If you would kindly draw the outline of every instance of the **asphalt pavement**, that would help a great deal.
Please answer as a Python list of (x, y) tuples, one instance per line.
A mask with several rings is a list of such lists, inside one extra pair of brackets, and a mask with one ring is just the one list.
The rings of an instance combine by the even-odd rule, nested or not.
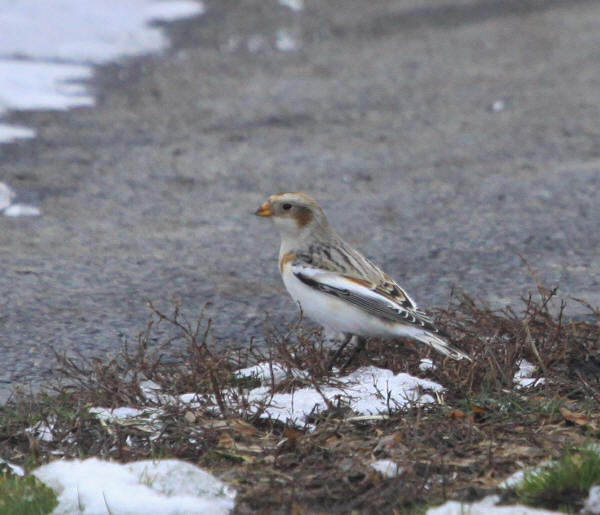
[[(114, 353), (144, 330), (149, 317), (148, 300), (167, 311), (177, 297), (187, 317), (193, 319), (207, 301), (217, 343), (242, 346), (264, 337), (266, 324), (289, 324), (297, 318), (296, 306), (286, 296), (276, 265), (278, 235), (270, 223), (251, 215), (271, 193), (301, 190), (320, 200), (338, 232), (395, 277), (424, 308), (447, 305), (452, 291), (462, 291), (494, 306), (522, 307), (521, 297), (536, 288), (537, 279), (561, 294), (600, 306), (600, 2), (586, 0), (420, 1), (307, 0), (299, 12), (272, 0), (208, 0), (204, 16), (165, 25), (173, 46), (163, 54), (126, 60), (98, 68), (90, 88), (97, 94), (97, 106), (60, 113), (13, 113), (13, 121), (33, 125), (40, 135), (35, 140), (0, 146), (0, 180), (9, 184), (24, 200), (41, 206), (41, 218), (0, 218), (0, 401), (18, 384), (41, 384), (55, 373), (54, 351), (89, 357)], [(569, 300), (568, 314), (585, 317), (588, 308)]]

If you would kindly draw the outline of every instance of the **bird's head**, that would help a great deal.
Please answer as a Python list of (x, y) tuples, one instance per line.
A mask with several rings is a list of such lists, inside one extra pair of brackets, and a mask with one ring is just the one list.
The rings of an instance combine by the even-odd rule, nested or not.
[(315, 232), (324, 231), (329, 231), (329, 225), (326, 217), (322, 209), (315, 200), (303, 193), (283, 193), (272, 195), (255, 213), (256, 215), (271, 218), (279, 230), (282, 238), (299, 238)]

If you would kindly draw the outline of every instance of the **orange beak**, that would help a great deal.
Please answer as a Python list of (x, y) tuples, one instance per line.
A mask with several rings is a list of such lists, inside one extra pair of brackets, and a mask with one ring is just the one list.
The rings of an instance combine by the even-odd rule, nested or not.
[(254, 213), (257, 215), (263, 217), (269, 217), (273, 215), (269, 201), (268, 201), (261, 205), (261, 207)]

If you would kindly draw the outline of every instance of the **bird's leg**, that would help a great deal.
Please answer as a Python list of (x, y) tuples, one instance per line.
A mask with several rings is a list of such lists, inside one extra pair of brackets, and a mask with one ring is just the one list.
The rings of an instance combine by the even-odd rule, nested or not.
[(346, 369), (360, 352), (365, 348), (366, 338), (357, 335), (356, 337), (357, 341), (356, 345), (352, 353), (340, 371), (344, 372)]
[(352, 338), (353, 334), (345, 334), (344, 339), (342, 343), (329, 362), (327, 366), (327, 370), (330, 371), (341, 353), (348, 344)]

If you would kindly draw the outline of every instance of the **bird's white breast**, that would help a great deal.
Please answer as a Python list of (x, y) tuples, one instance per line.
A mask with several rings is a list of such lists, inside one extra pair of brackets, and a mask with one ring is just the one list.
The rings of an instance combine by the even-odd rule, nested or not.
[(287, 290), (291, 296), (300, 306), (304, 315), (331, 330), (363, 336), (391, 336), (395, 333), (393, 325), (360, 309), (333, 295), (318, 291), (299, 280), (292, 272), (290, 263), (284, 263), (282, 271), (282, 278)]

